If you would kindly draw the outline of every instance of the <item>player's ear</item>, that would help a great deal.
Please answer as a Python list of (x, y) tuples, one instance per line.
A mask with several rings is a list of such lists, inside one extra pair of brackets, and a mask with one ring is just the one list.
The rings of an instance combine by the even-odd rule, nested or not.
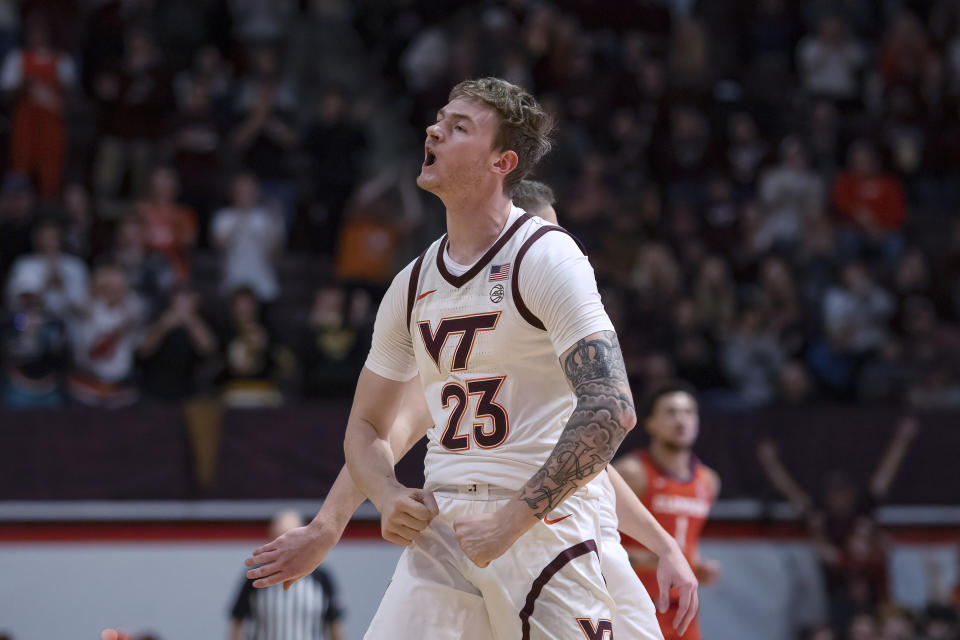
[(519, 160), (518, 155), (513, 150), (508, 150), (500, 152), (493, 165), (495, 171), (504, 177), (517, 167)]

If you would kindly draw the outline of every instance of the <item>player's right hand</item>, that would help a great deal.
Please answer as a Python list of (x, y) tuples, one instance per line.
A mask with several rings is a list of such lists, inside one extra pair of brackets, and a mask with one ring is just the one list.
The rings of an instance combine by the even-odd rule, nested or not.
[(438, 506), (432, 493), (421, 489), (412, 489), (403, 487), (390, 494), (387, 499), (383, 502), (381, 510), (381, 532), (384, 539), (398, 545), (407, 546), (414, 542), (439, 512)]
[(335, 527), (320, 520), (316, 519), (308, 525), (292, 529), (270, 542), (256, 549), (251, 556), (244, 561), (247, 567), (256, 567), (247, 571), (246, 577), (254, 580), (253, 587), (262, 588), (282, 583), (285, 590), (301, 578), (312, 573), (338, 541), (340, 536)]
[(698, 583), (693, 571), (677, 545), (673, 548), (660, 556), (657, 568), (657, 577), (659, 594), (655, 603), (657, 610), (661, 613), (666, 613), (670, 603), (670, 594), (672, 589), (678, 589), (678, 608), (672, 624), (679, 634), (683, 635), (698, 613), (699, 603), (697, 587)]

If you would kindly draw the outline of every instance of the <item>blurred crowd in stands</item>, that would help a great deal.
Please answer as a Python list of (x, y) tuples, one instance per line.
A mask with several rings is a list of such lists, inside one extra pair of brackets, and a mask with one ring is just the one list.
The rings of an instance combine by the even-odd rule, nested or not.
[(557, 191), (560, 220), (588, 246), (608, 309), (619, 330), (637, 392), (677, 375), (701, 388), (705, 404), (734, 409), (819, 402), (909, 403), (920, 408), (960, 406), (960, 31), (960, 4), (955, 0), (808, 0), (616, 2), (601, 12), (585, 0), (532, 1), (155, 0), (0, 1), (3, 176), (0, 191), (3, 405), (53, 406), (72, 401), (106, 407), (227, 390), (254, 404), (304, 397), (348, 397), (365, 356), (376, 302), (394, 273), (444, 228), (440, 203), (415, 188), (424, 132), (454, 82), (494, 74), (530, 88), (559, 120), (555, 148), (536, 173)]
[[(607, 309), (618, 328), (636, 393), (679, 375), (701, 389), (703, 404), (732, 410), (823, 402), (908, 404), (918, 409), (960, 407), (960, 0), (661, 0), (599, 3), (586, 0), (355, 0), (0, 0), (0, 168), (0, 405), (47, 408), (73, 402), (107, 408), (221, 393), (234, 404), (261, 405), (305, 398), (348, 398), (366, 355), (376, 303), (395, 272), (444, 230), (441, 203), (416, 189), (424, 132), (456, 81), (493, 74), (530, 88), (559, 121), (555, 148), (535, 174), (557, 192), (560, 219), (589, 249)], [(872, 609), (848, 610), (845, 629), (812, 629), (809, 639), (950, 640), (958, 635), (956, 591), (916, 614), (867, 597)], [(851, 527), (849, 557), (875, 550), (879, 532)]]

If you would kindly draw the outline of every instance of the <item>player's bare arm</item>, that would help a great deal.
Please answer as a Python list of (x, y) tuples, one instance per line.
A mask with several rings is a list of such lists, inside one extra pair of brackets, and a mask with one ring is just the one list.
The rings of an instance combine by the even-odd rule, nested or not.
[(757, 445), (757, 456), (763, 470), (770, 481), (790, 502), (798, 513), (808, 516), (813, 504), (811, 497), (799, 484), (790, 473), (780, 457), (777, 444), (771, 439), (764, 439)]
[(347, 466), (354, 483), (371, 501), (381, 514), (381, 531), (385, 540), (406, 546), (413, 542), (439, 511), (431, 492), (404, 487), (396, 478), (394, 468), (395, 456), (389, 440), (389, 434), (394, 425), (401, 404), (403, 384), (380, 376), (364, 367), (360, 375), (346, 431), (344, 447)]
[(901, 467), (912, 442), (919, 431), (919, 421), (914, 416), (905, 416), (899, 420), (894, 434), (874, 473), (871, 477), (869, 487), (872, 495), (879, 500), (886, 496)]
[[(339, 541), (350, 519), (366, 497), (353, 481), (348, 469), (344, 464), (315, 518), (306, 526), (294, 529), (258, 548), (245, 562), (248, 567), (257, 567), (247, 571), (247, 577), (255, 580), (254, 586), (260, 588), (283, 583), (285, 590), (297, 580), (311, 573), (325, 558), (327, 554)], [(390, 445), (396, 459), (402, 458), (423, 436), (432, 423), (430, 415), (425, 403), (418, 377), (404, 384), (403, 397), (398, 415), (389, 433)]]
[(647, 476), (643, 465), (635, 455), (623, 455), (612, 462), (609, 468), (616, 471), (621, 478), (637, 496), (643, 495), (647, 487)]
[(694, 619), (699, 609), (698, 580), (676, 541), (654, 517), (640, 500), (638, 495), (614, 466), (610, 464), (608, 471), (616, 499), (616, 511), (620, 529), (652, 551), (649, 560), (651, 566), (656, 566), (659, 586), (659, 596), (655, 603), (659, 611), (664, 612), (669, 608), (669, 594), (672, 589), (678, 589), (679, 608), (671, 624), (683, 634)]
[(534, 512), (537, 518), (542, 518), (560, 504), (570, 495), (588, 482), (607, 466), (626, 434), (636, 423), (636, 415), (619, 344), (615, 333), (611, 331), (595, 333), (581, 340), (561, 357), (564, 372), (577, 397), (577, 405), (550, 457), (544, 465), (523, 488), (520, 497)]
[(580, 340), (560, 357), (563, 370), (577, 398), (577, 405), (547, 461), (505, 507), (488, 518), (458, 522), (456, 528), (459, 542), (466, 554), (481, 567), (503, 554), (519, 537), (607, 466), (626, 434), (636, 423), (636, 415), (621, 351), (615, 332), (602, 330)]

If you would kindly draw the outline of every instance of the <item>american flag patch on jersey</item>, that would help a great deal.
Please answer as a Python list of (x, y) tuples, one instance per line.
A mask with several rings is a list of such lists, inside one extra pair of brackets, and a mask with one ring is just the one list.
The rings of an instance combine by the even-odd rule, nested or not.
[(509, 277), (510, 265), (508, 262), (507, 264), (497, 265), (491, 265), (490, 272), (489, 281), (505, 280)]

